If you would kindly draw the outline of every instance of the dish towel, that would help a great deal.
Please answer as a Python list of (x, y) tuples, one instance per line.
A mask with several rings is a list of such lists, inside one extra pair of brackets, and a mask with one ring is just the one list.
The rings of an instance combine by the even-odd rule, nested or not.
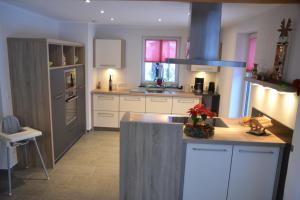
[(20, 124), (19, 120), (14, 116), (7, 116), (2, 119), (2, 132), (8, 134), (13, 134), (21, 131), (22, 130)]

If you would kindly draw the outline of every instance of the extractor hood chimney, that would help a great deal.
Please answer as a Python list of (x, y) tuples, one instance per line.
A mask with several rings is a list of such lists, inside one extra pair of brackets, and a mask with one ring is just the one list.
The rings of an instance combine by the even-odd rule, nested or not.
[(190, 36), (189, 42), (190, 40), (189, 58), (185, 59), (167, 59), (167, 62), (176, 64), (199, 65), (220, 66), (239, 67), (245, 67), (246, 63), (244, 62), (231, 61), (227, 61), (219, 60), (220, 40), (221, 24), (222, 4), (218, 3), (191, 3), (191, 13)]

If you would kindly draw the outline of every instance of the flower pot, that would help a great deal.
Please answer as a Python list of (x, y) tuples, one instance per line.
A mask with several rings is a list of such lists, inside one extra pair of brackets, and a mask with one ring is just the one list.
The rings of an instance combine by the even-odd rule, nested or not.
[(187, 136), (201, 138), (208, 138), (214, 135), (214, 127), (209, 124), (205, 123), (206, 124), (198, 124), (194, 126), (191, 124), (187, 123), (184, 128), (184, 132)]

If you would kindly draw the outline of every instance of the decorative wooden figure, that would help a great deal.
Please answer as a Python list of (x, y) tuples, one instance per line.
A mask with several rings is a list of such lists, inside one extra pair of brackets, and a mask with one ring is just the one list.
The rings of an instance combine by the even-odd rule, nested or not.
[(280, 29), (277, 30), (280, 32), (279, 41), (277, 42), (275, 59), (274, 64), (274, 68), (272, 74), (272, 79), (279, 81), (282, 79), (284, 66), (286, 56), (287, 52), (288, 42), (288, 35), (291, 30), (292, 32), (291, 25), (291, 19), (289, 18), (286, 24), (285, 18), (282, 20), (280, 28)]
[(262, 117), (257, 117), (250, 119), (250, 124), (251, 132), (257, 134), (257, 135), (261, 135), (266, 134), (265, 130), (267, 130), (265, 129), (273, 126), (273, 125), (270, 118), (269, 118), (265, 116), (260, 116)]

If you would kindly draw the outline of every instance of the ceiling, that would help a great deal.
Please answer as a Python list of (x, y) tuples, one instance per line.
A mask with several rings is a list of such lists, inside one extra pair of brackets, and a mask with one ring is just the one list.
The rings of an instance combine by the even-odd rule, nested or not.
[[(154, 1), (135, 1), (93, 0), (89, 3), (87, 3), (83, 0), (0, 0), (1, 1), (50, 17), (62, 21), (87, 22), (93, 22), (99, 24), (139, 25), (152, 26), (166, 26), (187, 27), (189, 24), (189, 3), (178, 2)], [(222, 22), (222, 26), (227, 26), (252, 17), (258, 15), (271, 9), (279, 5), (255, 4), (223, 4)], [(101, 14), (101, 10), (103, 10), (104, 14)], [(111, 18), (115, 18), (112, 22)]]

